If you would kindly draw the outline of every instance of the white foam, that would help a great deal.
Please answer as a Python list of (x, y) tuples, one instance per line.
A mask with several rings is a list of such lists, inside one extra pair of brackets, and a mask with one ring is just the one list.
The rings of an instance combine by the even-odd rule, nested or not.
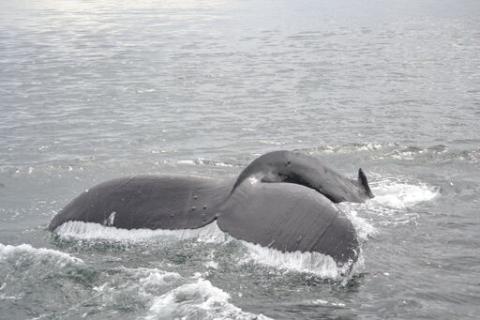
[(197, 158), (199, 159), (188, 159), (178, 160), (176, 163), (180, 165), (198, 166), (201, 165), (205, 166), (224, 167), (233, 167), (233, 165), (227, 163), (214, 161), (201, 158)]
[(160, 286), (164, 286), (178, 280), (182, 278), (178, 273), (172, 272), (168, 272), (161, 270), (155, 269), (153, 270), (148, 270), (144, 271), (146, 275), (139, 279), (140, 285), (146, 288)]
[(56, 264), (60, 267), (64, 267), (73, 264), (83, 264), (84, 262), (80, 259), (72, 256), (66, 253), (55, 250), (44, 248), (35, 248), (28, 244), (23, 244), (15, 246), (0, 244), (0, 261), (8, 261), (18, 263), (18, 262), (27, 260), (39, 264), (51, 263)]
[(233, 165), (231, 164), (226, 163), (222, 162), (215, 162), (215, 166), (222, 167), (233, 167)]
[(393, 159), (400, 160), (408, 160), (410, 161), (415, 159), (415, 155), (423, 153), (423, 152), (402, 151), (401, 151), (395, 151), (389, 154)]
[(257, 177), (253, 176), (252, 176), (248, 178), (248, 182), (252, 185), (259, 183), (260, 181)]
[[(339, 208), (349, 217), (355, 227), (360, 240), (365, 240), (370, 236), (377, 232), (376, 228), (370, 225), (364, 218), (361, 218), (356, 214), (361, 211), (363, 216), (365, 215), (370, 217), (375, 216), (375, 224), (384, 225), (398, 225), (414, 223), (420, 214), (412, 210), (406, 210), (414, 207), (422, 202), (431, 201), (440, 195), (439, 189), (422, 182), (413, 184), (390, 178), (383, 181), (378, 181), (372, 184), (372, 190), (375, 196), (374, 198), (360, 204), (356, 203), (344, 203), (338, 204)], [(376, 219), (379, 217), (383, 217), (383, 219)]]
[(371, 236), (377, 233), (377, 229), (363, 218), (358, 215), (358, 211), (353, 208), (347, 204), (348, 205), (342, 204), (338, 206), (344, 209), (342, 210), (352, 223), (356, 231), (358, 239), (361, 241), (365, 241)]
[(326, 300), (320, 299), (314, 299), (316, 300), (307, 301), (307, 304), (316, 305), (322, 305), (327, 306), (338, 307), (342, 308), (346, 306), (344, 303), (338, 302), (331, 302)]
[(185, 284), (170, 291), (169, 292), (154, 299), (148, 313), (145, 318), (146, 320), (175, 319), (257, 319), (267, 320), (268, 318), (262, 315), (257, 315), (243, 311), (234, 305), (228, 302), (230, 295), (222, 290), (214, 286), (207, 280), (200, 278), (196, 282)]
[(122, 267), (121, 270), (125, 273), (130, 274), (136, 280), (134, 284), (136, 287), (138, 284), (143, 291), (152, 291), (152, 289), (164, 287), (167, 285), (174, 283), (182, 279), (181, 275), (175, 272), (171, 272), (162, 270), (157, 268), (130, 268)]
[(382, 149), (384, 146), (380, 144), (376, 143), (367, 143), (365, 144), (358, 144), (336, 145), (327, 145), (316, 148), (315, 151), (319, 151), (323, 153), (337, 154), (341, 154), (357, 152), (362, 151), (376, 151)]
[(402, 182), (390, 182), (386, 181), (378, 184), (373, 188), (374, 198), (369, 201), (371, 205), (378, 205), (395, 209), (402, 209), (414, 206), (421, 202), (430, 201), (439, 195), (439, 189), (423, 183), (415, 184), (410, 184)]
[(212, 260), (205, 262), (204, 265), (205, 267), (213, 269), (218, 269), (219, 266), (218, 263)]
[(298, 251), (292, 252), (282, 252), (278, 250), (242, 241), (244, 245), (248, 250), (248, 256), (244, 259), (243, 263), (253, 262), (272, 267), (282, 270), (314, 274), (323, 278), (336, 279), (342, 278), (347, 272), (352, 264), (347, 264), (341, 267), (340, 268), (332, 257), (316, 252), (302, 252)]
[(181, 275), (175, 272), (171, 272), (163, 270), (156, 268), (143, 268), (145, 267), (133, 268), (121, 267), (121, 271), (130, 275), (134, 277), (136, 280), (135, 284), (139, 284), (140, 286), (144, 288), (162, 286), (173, 283), (182, 279)]
[[(202, 228), (190, 230), (160, 230), (140, 229), (128, 230), (109, 227), (94, 223), (88, 223), (76, 221), (65, 222), (54, 231), (63, 239), (70, 240), (79, 240), (96, 241), (100, 240), (112, 242), (142, 243), (146, 241), (167, 240), (172, 240), (174, 241), (192, 239), (206, 243), (225, 243), (234, 239), (234, 238), (220, 230), (216, 222), (210, 224)], [(338, 267), (333, 258), (329, 256), (316, 252), (309, 252), (305, 253), (297, 252), (283, 252), (244, 241), (238, 240), (241, 244), (247, 248), (249, 254), (244, 260), (244, 262), (253, 262), (283, 270), (298, 272), (303, 272), (312, 273), (322, 277), (335, 279), (343, 276), (350, 267), (348, 264), (342, 267)], [(212, 260), (205, 265), (208, 268), (218, 268), (218, 264)]]
[(129, 304), (140, 305), (148, 309), (155, 298), (171, 289), (171, 288), (182, 284), (183, 278), (177, 272), (170, 272), (154, 268), (128, 268), (122, 267), (116, 272), (111, 274), (105, 278), (106, 282), (91, 289), (94, 291), (93, 299), (98, 299), (102, 307), (111, 306), (116, 306), (124, 304), (126, 298)]
[(76, 221), (68, 221), (58, 227), (55, 231), (62, 239), (69, 240), (102, 240), (114, 242), (123, 242), (134, 243), (152, 240), (177, 240), (196, 239), (203, 242), (210, 243), (220, 243), (228, 240), (229, 238), (224, 232), (220, 230), (215, 222), (198, 229), (168, 230), (134, 229), (130, 230), (104, 226), (97, 223), (92, 223)]
[(197, 163), (193, 160), (179, 160), (178, 159), (177, 164), (188, 165), (196, 165)]

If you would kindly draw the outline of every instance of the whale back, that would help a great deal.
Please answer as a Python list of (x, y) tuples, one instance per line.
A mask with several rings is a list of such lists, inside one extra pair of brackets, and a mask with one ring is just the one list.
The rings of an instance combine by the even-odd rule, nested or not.
[(338, 173), (324, 164), (318, 159), (309, 155), (294, 151), (275, 151), (263, 155), (251, 162), (239, 175), (230, 193), (233, 194), (238, 187), (246, 180), (252, 176), (261, 181), (269, 183), (281, 182), (297, 184), (317, 191), (335, 203), (346, 201), (355, 202), (362, 202), (369, 198), (373, 198), (366, 176), (360, 168), (357, 180), (352, 180)]
[(192, 229), (201, 227), (213, 221), (218, 211), (219, 205), (223, 202), (232, 184), (207, 178), (191, 177), (161, 176), (137, 176), (112, 180), (98, 185), (82, 193), (59, 212), (50, 223), (49, 229), (53, 230), (66, 221), (76, 221), (93, 222), (115, 227), (129, 229), (145, 228), (152, 229)]

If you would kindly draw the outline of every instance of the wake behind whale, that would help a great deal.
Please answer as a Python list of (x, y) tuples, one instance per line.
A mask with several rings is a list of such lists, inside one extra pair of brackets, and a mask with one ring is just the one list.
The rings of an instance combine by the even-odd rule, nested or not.
[(169, 230), (196, 229), (216, 221), (221, 229), (236, 238), (284, 252), (318, 252), (330, 256), (340, 265), (356, 261), (359, 253), (359, 244), (356, 232), (350, 220), (333, 203), (344, 201), (361, 202), (373, 196), (364, 173), (360, 168), (358, 181), (348, 179), (324, 165), (317, 158), (290, 151), (274, 151), (259, 157), (243, 170), (236, 180), (219, 180), (202, 177), (180, 176), (139, 176), (120, 178), (102, 183), (86, 191), (73, 200), (54, 217), (49, 226), (49, 230), (53, 231), (59, 226), (68, 221), (92, 222), (124, 229), (165, 229)]

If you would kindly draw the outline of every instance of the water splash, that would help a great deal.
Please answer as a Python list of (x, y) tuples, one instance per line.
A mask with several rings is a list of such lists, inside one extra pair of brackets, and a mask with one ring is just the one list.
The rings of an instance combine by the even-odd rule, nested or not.
[(255, 319), (264, 320), (271, 319), (262, 315), (258, 315), (242, 311), (241, 309), (228, 302), (230, 298), (229, 294), (211, 284), (210, 281), (200, 278), (195, 282), (182, 285), (169, 292), (154, 299), (145, 320), (174, 319), (230, 319), (251, 320)]
[(218, 227), (216, 223), (212, 223), (197, 229), (169, 230), (134, 229), (130, 230), (104, 226), (96, 223), (83, 222), (79, 221), (69, 221), (56, 228), (55, 233), (63, 240), (84, 240), (91, 241), (100, 240), (117, 243), (135, 243), (158, 240), (179, 240), (196, 239), (199, 241), (207, 243), (220, 243), (228, 240), (228, 236), (222, 231)]
[(411, 184), (403, 182), (389, 181), (385, 181), (377, 184), (373, 189), (375, 196), (370, 202), (370, 204), (396, 209), (403, 209), (411, 207), (423, 202), (432, 200), (440, 195), (438, 188), (430, 186), (424, 183), (415, 184)]
[(23, 265), (28, 266), (36, 264), (43, 265), (49, 264), (50, 265), (56, 265), (62, 268), (71, 265), (75, 265), (84, 264), (83, 260), (70, 255), (66, 253), (51, 249), (43, 248), (35, 248), (28, 244), (23, 244), (16, 246), (0, 244), (0, 262), (8, 262), (17, 266)]
[(242, 244), (246, 247), (248, 251), (242, 262), (244, 264), (252, 262), (275, 268), (280, 270), (314, 274), (320, 277), (337, 280), (347, 278), (351, 273), (352, 268), (355, 263), (347, 263), (339, 267), (332, 257), (316, 252), (282, 252), (278, 250), (242, 241)]
[(358, 239), (362, 242), (364, 242), (371, 236), (377, 233), (377, 229), (364, 218), (358, 215), (358, 210), (355, 209), (352, 204), (339, 204), (339, 206), (348, 218), (352, 223), (356, 231)]
[[(431, 201), (440, 196), (439, 188), (427, 184), (423, 182), (406, 182), (397, 178), (390, 178), (380, 181), (375, 181), (371, 185), (375, 198), (369, 200), (364, 203), (359, 204), (353, 203), (342, 203), (337, 205), (345, 212), (354, 225), (361, 240), (365, 240), (370, 236), (376, 233), (377, 229), (368, 222), (374, 218), (375, 224), (386, 225), (400, 225), (415, 222), (419, 215), (415, 210), (415, 206), (425, 202)], [(359, 212), (363, 217), (359, 217)]]
[[(201, 228), (192, 230), (156, 230), (142, 229), (128, 230), (109, 227), (94, 223), (88, 223), (76, 221), (70, 221), (58, 227), (55, 231), (60, 238), (64, 240), (99, 241), (105, 241), (113, 243), (129, 243), (133, 244), (147, 242), (163, 241), (167, 240), (172, 241), (193, 240), (205, 243), (225, 244), (231, 241), (236, 241), (246, 248), (248, 252), (247, 257), (243, 257), (243, 263), (252, 262), (282, 270), (311, 273), (319, 276), (325, 278), (337, 279), (345, 276), (351, 268), (351, 264), (347, 264), (341, 267), (337, 266), (336, 262), (329, 256), (316, 252), (283, 252), (244, 241), (237, 240), (220, 230), (217, 224), (213, 223)], [(213, 260), (208, 266), (215, 268), (219, 266)]]

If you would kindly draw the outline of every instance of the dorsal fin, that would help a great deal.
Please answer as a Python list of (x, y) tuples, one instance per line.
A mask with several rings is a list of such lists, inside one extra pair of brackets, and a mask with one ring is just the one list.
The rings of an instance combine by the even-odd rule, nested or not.
[(367, 178), (365, 174), (361, 168), (360, 168), (358, 172), (358, 182), (361, 187), (365, 190), (366, 194), (369, 198), (373, 198), (374, 196), (369, 186)]

